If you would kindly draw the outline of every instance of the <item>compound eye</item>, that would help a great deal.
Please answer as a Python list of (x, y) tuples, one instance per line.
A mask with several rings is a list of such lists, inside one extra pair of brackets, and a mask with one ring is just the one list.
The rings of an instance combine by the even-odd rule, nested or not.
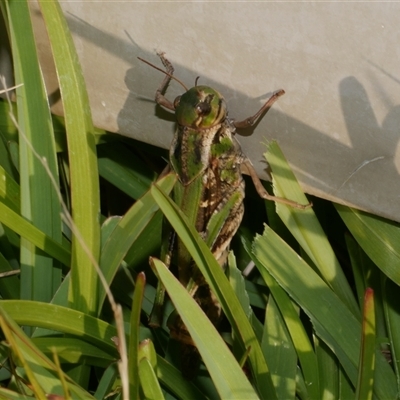
[(198, 104), (196, 108), (197, 114), (200, 116), (204, 116), (209, 114), (211, 110), (211, 108), (210, 104), (209, 104), (202, 102)]
[(208, 95), (205, 99), (205, 100), (198, 103), (196, 107), (196, 111), (199, 116), (206, 116), (211, 113), (212, 108), (211, 103), (214, 97), (213, 95)]
[(179, 105), (181, 99), (181, 95), (180, 95), (176, 97), (173, 104), (174, 104), (174, 108), (176, 109)]

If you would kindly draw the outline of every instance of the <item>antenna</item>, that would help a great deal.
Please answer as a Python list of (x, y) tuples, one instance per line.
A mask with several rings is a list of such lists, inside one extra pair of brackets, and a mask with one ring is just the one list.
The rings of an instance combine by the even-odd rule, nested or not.
[(181, 85), (182, 85), (185, 90), (188, 91), (188, 89), (179, 79), (175, 77), (171, 74), (158, 67), (147, 61), (139, 57), (137, 57), (138, 59), (154, 68), (155, 69), (163, 73), (168, 76), (172, 79), (176, 81)]

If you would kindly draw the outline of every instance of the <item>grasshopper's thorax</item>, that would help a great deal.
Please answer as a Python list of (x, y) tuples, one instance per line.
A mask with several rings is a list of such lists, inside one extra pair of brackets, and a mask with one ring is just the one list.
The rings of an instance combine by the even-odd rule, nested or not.
[(233, 136), (235, 129), (227, 118), (226, 103), (222, 96), (212, 88), (205, 86), (196, 86), (175, 99), (174, 105), (178, 126), (170, 151), (170, 161), (182, 184), (188, 185), (208, 168), (217, 158), (229, 156), (231, 163), (235, 163), (235, 159), (239, 152), (241, 156), (240, 148)]
[(194, 222), (198, 231), (206, 238), (207, 234), (207, 227), (211, 217), (222, 209), (229, 202), (230, 211), (220, 233), (211, 246), (213, 253), (220, 262), (224, 252), (240, 224), (243, 214), (244, 182), (240, 170), (240, 165), (245, 158), (237, 141), (234, 136), (235, 128), (227, 116), (225, 101), (219, 93), (209, 87), (198, 86), (191, 89), (175, 100), (176, 113), (178, 125), (170, 150), (170, 158), (171, 164), (185, 190), (191, 191), (194, 182), (201, 180), (201, 194), (199, 198), (197, 216)]

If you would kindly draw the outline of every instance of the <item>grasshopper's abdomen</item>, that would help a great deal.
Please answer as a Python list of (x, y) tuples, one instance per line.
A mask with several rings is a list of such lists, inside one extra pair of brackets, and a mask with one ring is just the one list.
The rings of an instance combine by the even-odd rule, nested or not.
[(224, 254), (229, 247), (230, 243), (238, 228), (243, 217), (244, 211), (243, 201), (245, 196), (245, 185), (240, 168), (243, 158), (240, 146), (236, 139), (233, 137), (234, 129), (229, 120), (225, 120), (217, 134), (214, 138), (211, 148), (211, 153), (210, 164), (207, 173), (206, 196), (208, 199), (208, 206), (206, 212), (207, 225), (206, 230), (210, 230), (212, 220), (219, 214), (224, 214), (223, 223), (219, 225), (219, 231), (217, 236), (211, 240), (210, 246), (213, 253), (222, 266), (224, 263), (222, 259)]
[[(243, 201), (245, 196), (245, 187), (240, 168), (244, 158), (239, 144), (233, 136), (234, 128), (228, 119), (211, 128), (199, 130), (188, 127), (179, 126), (176, 133), (171, 147), (170, 158), (171, 164), (178, 176), (180, 183), (178, 190), (179, 196), (176, 200), (185, 214), (209, 246), (213, 254), (221, 266), (224, 267), (230, 243), (240, 224), (244, 213)], [(181, 242), (178, 240), (178, 272), (181, 283), (186, 287), (192, 280), (192, 285), (190, 291), (194, 298), (214, 325), (218, 325), (221, 315), (221, 306)], [(191, 364), (195, 364), (197, 351), (193, 346), (190, 336), (180, 318), (176, 317), (173, 323), (169, 325), (171, 329), (171, 335), (182, 343), (182, 371), (192, 371)]]

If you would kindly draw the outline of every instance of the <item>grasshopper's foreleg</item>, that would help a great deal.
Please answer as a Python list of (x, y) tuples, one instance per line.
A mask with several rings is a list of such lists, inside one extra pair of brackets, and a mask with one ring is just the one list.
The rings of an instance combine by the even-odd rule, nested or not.
[(279, 90), (279, 91), (272, 95), (256, 114), (241, 121), (233, 121), (233, 125), (237, 128), (244, 128), (249, 127), (254, 125), (259, 118), (269, 110), (278, 98), (284, 94), (285, 94), (285, 90)]
[(305, 205), (296, 202), (288, 199), (271, 195), (268, 193), (262, 184), (251, 162), (247, 159), (242, 165), (241, 163), (241, 168), (242, 172), (247, 173), (251, 178), (258, 194), (259, 194), (261, 198), (272, 201), (288, 205), (289, 206), (300, 209), (306, 209), (312, 206), (312, 202)]
[(174, 69), (172, 65), (165, 57), (165, 53), (161, 52), (157, 53), (166, 69), (167, 74), (165, 76), (161, 84), (157, 90), (156, 92), (155, 101), (160, 105), (170, 110), (174, 111), (175, 109), (173, 103), (168, 100), (163, 94), (165, 91), (170, 81), (174, 71)]

